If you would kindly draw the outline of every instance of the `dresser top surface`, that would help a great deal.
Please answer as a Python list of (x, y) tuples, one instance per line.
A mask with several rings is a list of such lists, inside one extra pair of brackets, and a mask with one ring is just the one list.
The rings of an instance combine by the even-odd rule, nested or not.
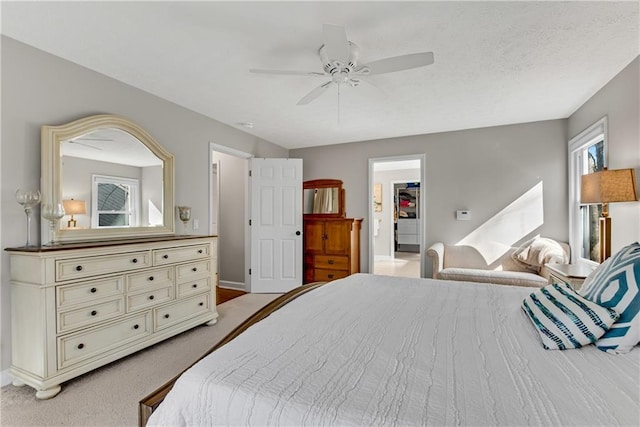
[(21, 247), (5, 248), (5, 251), (14, 252), (39, 253), (53, 252), (57, 251), (75, 249), (84, 249), (106, 247), (134, 244), (178, 241), (216, 237), (216, 235), (169, 235), (165, 236), (159, 236), (140, 238), (132, 238), (104, 240), (90, 241), (68, 242), (58, 244), (49, 246), (25, 246)]

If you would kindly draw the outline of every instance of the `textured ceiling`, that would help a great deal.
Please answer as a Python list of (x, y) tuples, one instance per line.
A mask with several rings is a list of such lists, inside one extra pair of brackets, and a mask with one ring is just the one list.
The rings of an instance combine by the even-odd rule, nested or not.
[[(639, 2), (544, 2), (94, 2), (2, 2), (2, 33), (13, 38), (139, 88), (284, 147), (291, 148), (527, 122), (567, 117), (639, 54)], [(360, 46), (362, 63), (397, 55), (426, 51), (434, 51), (435, 63), (427, 67), (370, 77), (357, 88), (334, 86), (310, 105), (296, 106), (297, 101), (325, 80), (321, 77), (260, 75), (247, 72), (251, 68), (323, 71), (316, 51), (322, 44), (322, 25), (328, 23), (345, 26), (349, 40)], [(241, 121), (253, 123), (251, 130), (240, 126)]]

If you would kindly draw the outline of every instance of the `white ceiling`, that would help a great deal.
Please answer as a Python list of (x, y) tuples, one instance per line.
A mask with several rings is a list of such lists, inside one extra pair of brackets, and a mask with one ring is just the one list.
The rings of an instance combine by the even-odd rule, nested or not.
[[(570, 115), (640, 53), (638, 2), (343, 2), (2, 2), (2, 30), (3, 34), (119, 80), (284, 147), (293, 148), (563, 118)], [(322, 44), (322, 25), (328, 23), (345, 26), (349, 40), (360, 46), (362, 63), (393, 56), (426, 51), (434, 51), (435, 65), (367, 78), (371, 84), (342, 88), (339, 97), (335, 86), (309, 105), (297, 106), (297, 101), (325, 80), (319, 77), (259, 75), (247, 72), (251, 68), (323, 71), (316, 51)], [(241, 127), (240, 122), (252, 122), (253, 128)]]

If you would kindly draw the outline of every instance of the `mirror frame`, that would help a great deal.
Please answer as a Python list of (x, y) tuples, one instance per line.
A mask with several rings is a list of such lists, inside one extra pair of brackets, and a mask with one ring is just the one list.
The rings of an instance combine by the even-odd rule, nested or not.
[[(61, 188), (61, 146), (62, 142), (100, 129), (115, 128), (128, 133), (135, 137), (163, 162), (163, 227), (141, 227), (98, 229), (80, 229), (72, 230), (58, 229), (56, 236), (57, 241), (62, 242), (104, 240), (122, 238), (147, 237), (175, 234), (174, 193), (174, 156), (163, 148), (147, 131), (131, 121), (119, 116), (106, 114), (85, 117), (66, 124), (55, 126), (41, 126), (41, 184), (42, 204), (51, 203), (61, 203), (62, 199)], [(41, 244), (49, 243), (50, 229), (50, 222), (41, 218)]]
[[(338, 187), (338, 213), (305, 213), (303, 214), (305, 218), (316, 218), (320, 219), (325, 218), (343, 218), (346, 216), (345, 205), (345, 192), (343, 188), (343, 183), (341, 180), (331, 179), (317, 179), (303, 182), (303, 191), (309, 189)], [(304, 194), (303, 199), (304, 201)]]

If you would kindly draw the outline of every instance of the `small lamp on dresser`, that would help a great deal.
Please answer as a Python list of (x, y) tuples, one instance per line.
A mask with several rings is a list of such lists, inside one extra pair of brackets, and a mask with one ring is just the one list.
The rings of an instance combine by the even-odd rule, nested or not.
[(63, 200), (64, 211), (67, 215), (71, 215), (71, 217), (67, 223), (67, 228), (77, 228), (77, 222), (74, 218), (74, 215), (82, 215), (86, 214), (86, 202), (83, 200), (78, 200), (71, 199), (67, 200)]
[(605, 168), (604, 170), (584, 175), (581, 178), (581, 194), (580, 203), (585, 204), (602, 204), (602, 215), (599, 220), (600, 252), (600, 262), (602, 262), (611, 256), (611, 218), (608, 213), (608, 204), (614, 202), (622, 202), (637, 201), (636, 179), (634, 169), (630, 169), (609, 170)]

